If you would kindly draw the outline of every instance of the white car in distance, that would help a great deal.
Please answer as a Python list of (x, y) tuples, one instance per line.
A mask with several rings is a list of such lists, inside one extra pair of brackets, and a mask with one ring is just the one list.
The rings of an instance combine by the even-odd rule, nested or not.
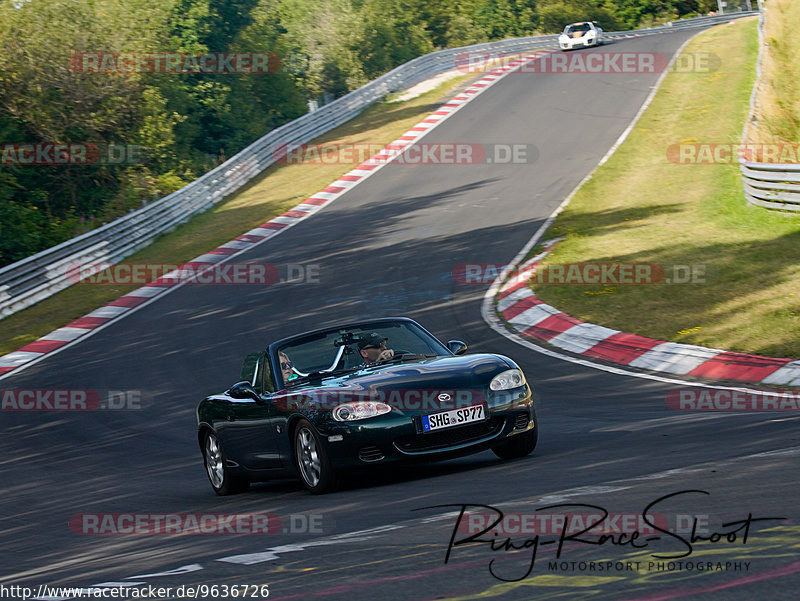
[(574, 49), (578, 47), (585, 47), (596, 46), (603, 43), (603, 31), (596, 23), (587, 21), (574, 23), (567, 25), (564, 30), (559, 36), (558, 40), (560, 48), (565, 51)]

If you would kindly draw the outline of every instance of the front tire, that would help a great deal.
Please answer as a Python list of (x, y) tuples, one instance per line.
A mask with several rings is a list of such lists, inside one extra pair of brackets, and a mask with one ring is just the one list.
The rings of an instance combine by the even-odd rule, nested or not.
[(313, 494), (322, 494), (333, 490), (336, 485), (336, 474), (330, 463), (326, 448), (323, 446), (320, 436), (307, 420), (300, 420), (294, 432), (294, 453), (297, 470), (305, 487)]
[(250, 482), (243, 478), (231, 475), (226, 465), (226, 459), (221, 445), (216, 435), (212, 432), (208, 432), (205, 437), (203, 448), (204, 461), (208, 477), (211, 485), (217, 495), (224, 496), (240, 493), (245, 491), (249, 488)]
[(512, 459), (525, 457), (531, 453), (536, 447), (538, 440), (538, 424), (534, 418), (535, 425), (533, 429), (521, 434), (514, 436), (510, 439), (502, 444), (492, 448), (495, 455), (501, 459)]

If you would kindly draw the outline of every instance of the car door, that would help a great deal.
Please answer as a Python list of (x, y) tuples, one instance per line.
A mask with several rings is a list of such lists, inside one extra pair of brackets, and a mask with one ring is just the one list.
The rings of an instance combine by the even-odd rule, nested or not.
[(276, 438), (276, 432), (272, 422), (274, 418), (274, 408), (270, 398), (274, 389), (274, 383), (266, 351), (249, 354), (244, 360), (240, 378), (251, 383), (259, 396), (259, 400), (248, 398), (229, 398), (224, 421), (217, 424), (217, 434), (229, 458), (236, 458), (245, 468), (257, 470), (279, 468), (281, 464)]

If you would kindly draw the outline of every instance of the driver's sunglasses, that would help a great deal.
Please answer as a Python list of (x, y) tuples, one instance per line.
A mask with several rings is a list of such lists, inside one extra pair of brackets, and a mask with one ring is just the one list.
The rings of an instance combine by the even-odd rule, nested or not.
[(293, 363), (289, 362), (281, 362), (280, 365), (281, 369), (288, 369), (293, 368)]
[(382, 349), (386, 348), (386, 341), (383, 341), (380, 346), (372, 345), (365, 346), (362, 350), (365, 349)]

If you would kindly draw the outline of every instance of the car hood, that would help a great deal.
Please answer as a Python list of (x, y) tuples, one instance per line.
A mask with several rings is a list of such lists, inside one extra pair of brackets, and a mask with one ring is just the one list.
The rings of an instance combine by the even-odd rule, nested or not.
[(385, 400), (397, 391), (414, 391), (422, 395), (444, 392), (456, 392), (469, 393), (482, 399), (492, 378), (503, 371), (518, 367), (511, 360), (501, 355), (489, 354), (473, 354), (464, 356), (440, 357), (419, 361), (370, 367), (336, 377), (325, 379), (319, 384), (307, 384), (276, 393), (277, 399), (289, 397), (312, 397), (330, 408), (335, 402), (350, 400)]

